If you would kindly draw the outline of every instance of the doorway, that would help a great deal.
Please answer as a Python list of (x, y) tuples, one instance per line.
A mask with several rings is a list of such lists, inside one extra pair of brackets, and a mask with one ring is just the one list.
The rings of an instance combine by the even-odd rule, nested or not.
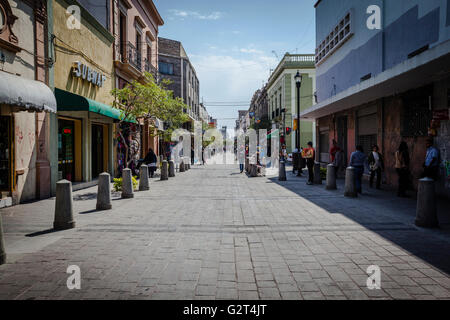
[(12, 128), (12, 118), (9, 116), (0, 116), (0, 198), (2, 198), (2, 192), (10, 193), (12, 190), (13, 181), (12, 168)]
[(103, 125), (93, 124), (92, 127), (92, 142), (91, 146), (92, 162), (92, 178), (94, 179), (98, 177), (104, 170), (103, 164), (104, 164), (103, 154), (104, 152), (104, 142)]
[(75, 180), (75, 126), (74, 121), (67, 120), (63, 119), (59, 119), (58, 122), (58, 181), (63, 179), (74, 182)]

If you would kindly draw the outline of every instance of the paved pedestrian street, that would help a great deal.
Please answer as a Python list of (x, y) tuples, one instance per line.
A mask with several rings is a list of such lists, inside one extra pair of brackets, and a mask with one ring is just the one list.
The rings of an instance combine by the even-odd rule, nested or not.
[[(288, 171), (288, 181), (280, 183), (276, 177), (251, 178), (239, 172), (237, 165), (197, 166), (166, 181), (152, 178), (149, 191), (137, 192), (134, 199), (120, 199), (120, 194), (114, 194), (112, 211), (95, 211), (96, 187), (74, 192), (74, 216), (77, 225), (74, 229), (56, 232), (52, 230), (55, 198), (0, 210), (3, 220), (8, 263), (0, 267), (0, 299), (290, 299), (450, 299), (450, 238), (448, 213), (441, 208), (440, 217), (443, 227), (439, 230), (422, 229), (414, 225), (415, 199), (399, 199), (389, 192), (365, 189), (363, 195), (356, 199), (344, 198), (342, 181), (337, 191), (326, 191), (324, 185), (306, 186), (306, 177), (296, 178)], [(79, 266), (81, 271), (81, 289), (68, 290), (66, 269), (72, 265)], [(372, 265), (379, 266), (381, 273), (381, 289), (369, 290), (367, 268)]]

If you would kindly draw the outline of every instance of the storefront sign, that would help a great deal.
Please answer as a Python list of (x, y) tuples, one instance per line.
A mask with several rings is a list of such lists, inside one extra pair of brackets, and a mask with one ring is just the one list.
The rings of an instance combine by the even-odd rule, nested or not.
[(442, 121), (449, 120), (449, 110), (447, 109), (443, 109), (445, 110), (435, 110), (433, 111), (433, 115), (432, 119)]
[(106, 80), (106, 76), (103, 74), (94, 70), (78, 61), (74, 62), (73, 72), (73, 76), (86, 80), (96, 86), (101, 87), (102, 87), (104, 83)]

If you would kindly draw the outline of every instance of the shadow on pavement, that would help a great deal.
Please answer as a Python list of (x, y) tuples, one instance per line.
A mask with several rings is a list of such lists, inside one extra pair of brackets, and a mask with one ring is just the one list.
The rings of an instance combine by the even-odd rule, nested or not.
[(450, 201), (443, 199), (438, 201), (438, 217), (440, 225), (440, 229), (423, 229), (415, 226), (416, 202), (415, 198), (399, 198), (392, 192), (381, 190), (369, 189), (368, 183), (363, 185), (363, 194), (357, 198), (344, 198), (344, 180), (338, 180), (338, 190), (325, 190), (325, 182), (321, 185), (306, 186), (307, 174), (301, 177), (297, 177), (287, 170), (287, 181), (278, 181), (278, 177), (271, 177), (267, 179), (285, 188), (325, 210), (330, 214), (341, 214), (357, 223), (368, 230), (376, 233), (380, 236), (426, 262), (450, 275), (450, 227)]
[(32, 233), (31, 234), (27, 234), (24, 236), (29, 237), (34, 237), (43, 235), (48, 234), (59, 232), (64, 230), (58, 230), (51, 228), (53, 229), (49, 229)]

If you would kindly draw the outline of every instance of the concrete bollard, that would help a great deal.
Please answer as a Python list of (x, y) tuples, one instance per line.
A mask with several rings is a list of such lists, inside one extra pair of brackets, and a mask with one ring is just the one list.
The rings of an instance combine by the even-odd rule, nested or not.
[(169, 178), (170, 177), (175, 177), (175, 162), (172, 160), (171, 159), (168, 163)]
[(181, 161), (179, 165), (179, 172), (185, 172), (185, 167), (183, 159), (181, 159)]
[(281, 181), (287, 181), (285, 166), (285, 162), (284, 160), (280, 160), (279, 172), (279, 176), (278, 180)]
[(62, 180), (56, 183), (56, 197), (55, 212), (54, 223), (53, 225), (55, 230), (63, 230), (73, 228), (75, 227), (75, 222), (73, 219), (73, 208), (72, 187), (72, 183), (67, 180)]
[(333, 164), (329, 164), (327, 167), (326, 185), (326, 189), (329, 190), (335, 190), (337, 189), (336, 180), (336, 168)]
[(314, 184), (322, 184), (322, 178), (320, 172), (320, 167), (321, 169), (320, 163), (316, 162), (315, 161), (314, 168)]
[(139, 189), (139, 191), (147, 191), (150, 189), (149, 184), (149, 179), (148, 166), (146, 165), (141, 165), (140, 170)]
[(99, 175), (98, 182), (98, 186), (97, 199), (96, 210), (108, 210), (112, 209), (111, 194), (111, 182), (109, 173), (102, 173)]
[(163, 160), (162, 163), (161, 172), (161, 176), (160, 180), (168, 180), (168, 162), (165, 160)]
[(0, 265), (5, 264), (6, 262), (6, 252), (4, 247), (3, 232), (2, 222), (1, 213), (0, 216)]
[(134, 198), (134, 193), (132, 181), (132, 173), (131, 169), (127, 168), (122, 170), (122, 198), (128, 199), (129, 198)]
[(355, 168), (353, 167), (348, 167), (346, 170), (345, 185), (345, 189), (344, 196), (349, 197), (353, 197), (353, 198), (357, 197), (357, 193), (355, 179)]
[(437, 215), (437, 211), (435, 195), (435, 180), (428, 178), (424, 178), (419, 180), (417, 199), (417, 203), (416, 216), (415, 224), (420, 227), (429, 228), (435, 228), (439, 226)]

